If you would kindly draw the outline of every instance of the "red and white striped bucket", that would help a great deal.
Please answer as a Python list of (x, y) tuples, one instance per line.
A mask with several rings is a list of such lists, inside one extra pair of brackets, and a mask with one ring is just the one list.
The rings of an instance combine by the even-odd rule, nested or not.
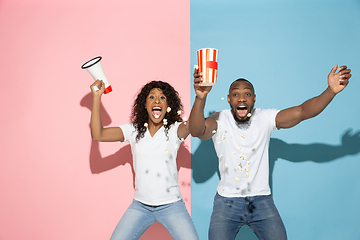
[(218, 50), (213, 48), (202, 48), (204, 49), (199, 49), (197, 52), (197, 56), (199, 72), (203, 73), (203, 83), (202, 81), (203, 86), (211, 86), (216, 84), (218, 67)]

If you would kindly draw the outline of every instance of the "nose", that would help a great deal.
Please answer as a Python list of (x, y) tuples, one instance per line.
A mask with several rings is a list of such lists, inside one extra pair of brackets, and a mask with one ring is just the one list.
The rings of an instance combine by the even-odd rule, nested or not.
[(246, 97), (245, 99), (244, 95), (240, 94), (238, 98), (238, 102), (246, 102)]

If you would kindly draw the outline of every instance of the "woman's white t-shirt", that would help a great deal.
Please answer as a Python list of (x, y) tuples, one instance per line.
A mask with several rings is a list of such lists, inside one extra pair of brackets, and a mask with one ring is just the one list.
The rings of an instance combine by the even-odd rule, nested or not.
[(178, 137), (177, 132), (179, 124), (173, 124), (170, 128), (166, 137), (165, 133), (165, 129), (163, 125), (152, 138), (148, 130), (147, 129), (143, 137), (137, 143), (135, 137), (136, 139), (137, 132), (132, 123), (127, 123), (119, 126), (122, 130), (124, 135), (124, 140), (130, 143), (133, 159), (133, 166), (135, 174), (135, 188), (134, 199), (148, 205), (152, 205), (156, 206), (171, 203), (181, 199), (180, 189), (178, 183), (178, 175), (176, 162), (177, 152), (182, 141)]

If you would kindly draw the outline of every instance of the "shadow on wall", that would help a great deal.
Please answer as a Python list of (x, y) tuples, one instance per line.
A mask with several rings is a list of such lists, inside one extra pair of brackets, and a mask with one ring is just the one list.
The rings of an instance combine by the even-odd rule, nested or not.
[[(360, 153), (360, 130), (352, 135), (351, 130), (347, 130), (342, 136), (342, 140), (340, 145), (330, 145), (318, 143), (310, 144), (289, 144), (282, 140), (275, 138), (270, 138), (269, 153), (269, 181), (270, 187), (272, 190), (272, 183), (274, 167), (275, 163), (279, 158), (293, 162), (313, 161), (319, 163), (329, 162), (348, 155), (354, 155)], [(210, 139), (202, 142), (192, 156), (191, 160), (192, 168), (192, 177), (195, 183), (202, 183), (208, 180), (216, 173), (220, 180), (220, 176), (218, 168), (218, 161), (212, 140)], [(246, 226), (240, 230), (240, 234), (238, 234), (236, 239), (243, 239), (254, 240), (258, 239), (249, 227)]]
[[(121, 148), (115, 153), (106, 157), (102, 157), (100, 151), (99, 146), (99, 142), (93, 141), (92, 140), (89, 161), (90, 169), (91, 173), (95, 174), (99, 174), (115, 168), (119, 166), (127, 164), (127, 163), (131, 165), (133, 180), (132, 178), (133, 188), (135, 181), (135, 176), (133, 168), (132, 157), (131, 149), (129, 144), (127, 144)], [(159, 223), (155, 223), (149, 228), (145, 232), (140, 239), (147, 240), (158, 240), (160, 235), (162, 240), (172, 240), (171, 236), (165, 228)], [(178, 151), (177, 160), (177, 168), (178, 172), (181, 167), (190, 169), (191, 165), (190, 158), (190, 150), (183, 145), (185, 144), (181, 144)], [(101, 117), (103, 126), (109, 126), (112, 122), (111, 118), (105, 108), (101, 102)], [(81, 99), (80, 105), (89, 109), (90, 113), (92, 108), (92, 93), (89, 93)], [(180, 185), (183, 186), (190, 186), (190, 182), (181, 182)], [(183, 200), (185, 203), (191, 200), (190, 199), (184, 198)]]
[[(293, 162), (298, 162), (311, 161), (319, 163), (329, 162), (348, 155), (357, 155), (360, 151), (360, 131), (353, 134), (351, 134), (352, 130), (347, 130), (342, 136), (341, 145), (331, 145), (319, 143), (307, 144), (289, 144), (282, 140), (275, 138), (270, 138), (269, 153), (269, 172), (270, 170), (269, 179), (270, 186), (272, 189), (272, 176), (275, 163), (279, 158)], [(220, 180), (220, 176), (218, 168), (218, 161), (213, 144), (212, 139), (208, 140), (204, 141), (203, 140), (195, 152), (192, 156), (191, 161), (193, 173), (192, 177), (195, 183), (202, 183), (209, 180), (216, 172)]]

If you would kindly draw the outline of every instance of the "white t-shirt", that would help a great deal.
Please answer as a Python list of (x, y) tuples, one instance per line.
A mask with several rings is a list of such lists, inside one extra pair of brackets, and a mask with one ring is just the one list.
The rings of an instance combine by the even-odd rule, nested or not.
[(177, 152), (182, 141), (178, 138), (177, 131), (180, 124), (173, 124), (168, 131), (168, 138), (165, 134), (165, 128), (161, 127), (152, 138), (148, 130), (145, 133), (143, 138), (136, 142), (136, 137), (137, 133), (132, 123), (127, 123), (119, 126), (122, 130), (124, 135), (124, 140), (130, 143), (133, 159), (133, 166), (135, 174), (135, 188), (134, 199), (145, 204), (157, 206), (174, 202), (181, 199), (180, 189), (178, 185), (178, 175), (176, 162)]
[(213, 136), (214, 147), (217, 153), (221, 178), (217, 188), (219, 194), (226, 197), (241, 197), (261, 195), (269, 195), (271, 192), (269, 185), (269, 143), (271, 134), (276, 127), (275, 118), (279, 110), (273, 109), (266, 109), (262, 110), (257, 108), (253, 112), (248, 126), (238, 127), (235, 121), (230, 109), (221, 111), (217, 120), (218, 127), (217, 131)]

